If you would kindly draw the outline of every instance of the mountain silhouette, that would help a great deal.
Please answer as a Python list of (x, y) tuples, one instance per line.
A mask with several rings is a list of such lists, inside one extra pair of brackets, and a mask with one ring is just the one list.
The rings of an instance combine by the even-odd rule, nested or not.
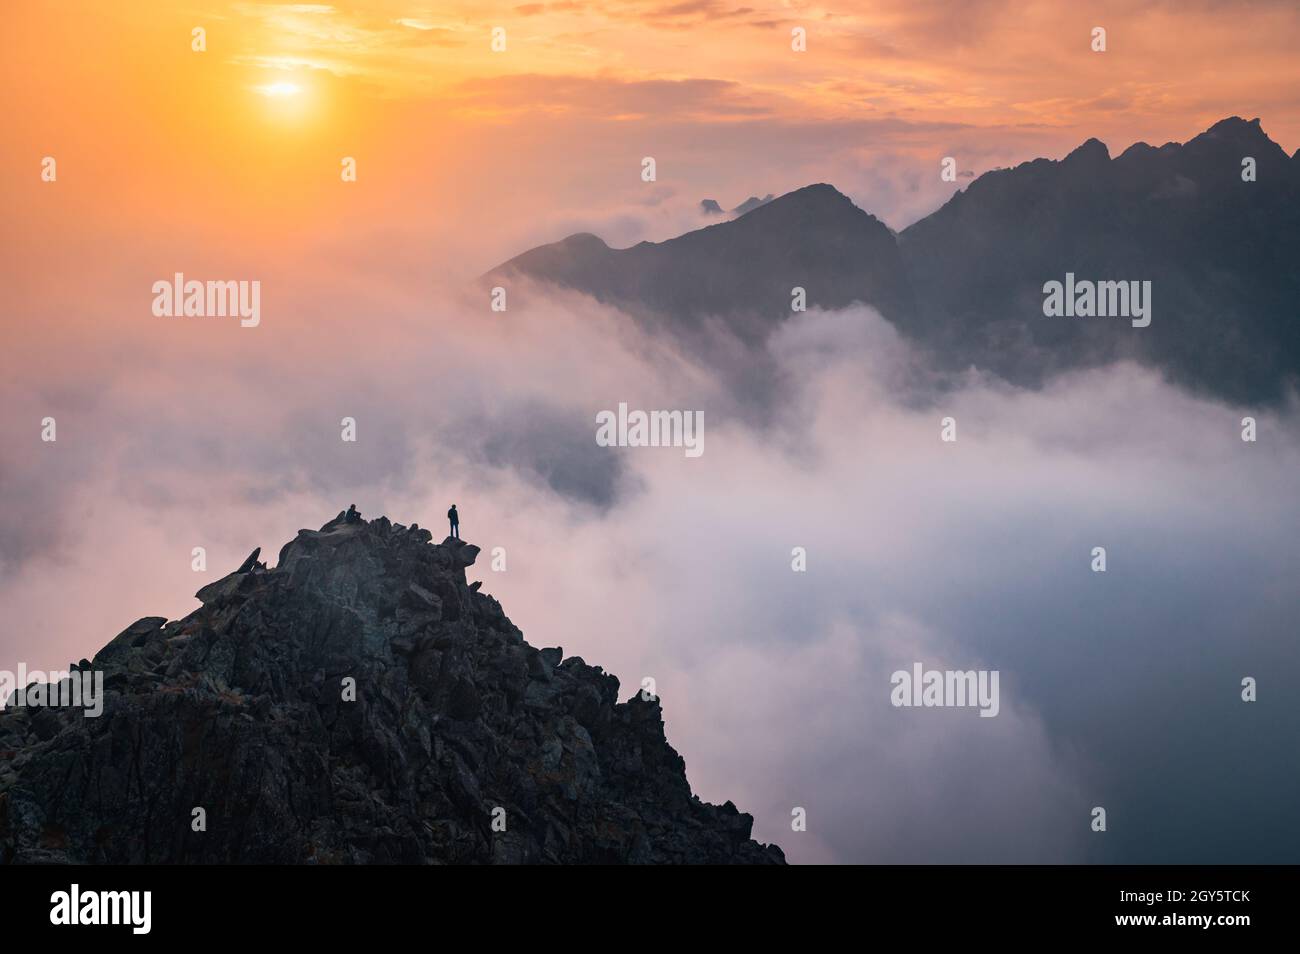
[[(1232, 117), (1183, 144), (1135, 144), (1113, 159), (1104, 144), (1092, 138), (1061, 160), (1040, 159), (981, 175), (936, 211), (896, 235), (829, 185), (812, 185), (777, 198), (745, 215), (665, 241), (616, 250), (593, 235), (579, 235), (523, 253), (488, 274), (496, 282), (519, 275), (581, 291), (631, 312), (646, 327), (671, 334), (710, 357), (707, 329), (724, 329), (759, 359), (769, 333), (791, 313), (791, 288), (804, 287), (809, 307), (839, 308), (856, 301), (871, 305), (944, 368), (986, 368), (1019, 385), (1038, 386), (1055, 373), (1128, 358), (1153, 366), (1187, 388), (1235, 401), (1277, 401), (1300, 371), (1300, 151), (1290, 157), (1263, 132), (1259, 121)], [(1068, 273), (1089, 281), (1151, 281), (1153, 321), (1144, 329), (1116, 319), (1044, 317), (1044, 283), (1064, 280)], [(1245, 159), (1254, 160), (1255, 181), (1242, 179)], [(732, 353), (714, 346), (719, 361)]]
[(518, 275), (582, 292), (625, 311), (651, 334), (666, 334), (715, 372), (746, 409), (763, 417), (778, 389), (779, 372), (765, 345), (770, 334), (791, 312), (794, 287), (804, 288), (807, 307), (839, 308), (867, 300), (895, 319), (910, 316), (911, 298), (898, 245), (889, 229), (829, 185), (815, 184), (770, 201), (737, 218), (659, 243), (644, 242), (627, 249), (612, 249), (598, 237), (584, 232), (521, 254), (483, 276), (487, 284), (510, 284)]
[(488, 278), (506, 280), (513, 274), (521, 274), (582, 291), (646, 319), (649, 325), (689, 337), (699, 330), (706, 319), (716, 318), (745, 345), (761, 345), (777, 322), (791, 313), (792, 286), (806, 288), (810, 307), (838, 308), (864, 300), (903, 315), (911, 302), (898, 245), (888, 228), (829, 185), (815, 184), (770, 201), (733, 220), (691, 232), (661, 243), (642, 242), (628, 249), (613, 249), (595, 235), (583, 233), (525, 252), (490, 272)]
[(774, 195), (770, 193), (761, 198), (752, 195), (743, 202), (731, 210), (734, 215), (743, 215), (774, 200)]
[[(1300, 366), (1300, 166), (1265, 135), (1258, 122), (1231, 117), (1183, 145), (1172, 143), (1156, 148), (1139, 142), (1112, 159), (1104, 145), (1092, 138), (1060, 161), (1039, 160), (983, 175), (936, 212), (900, 233), (900, 244), (919, 306), (915, 324), (907, 330), (951, 363), (974, 363), (1018, 383), (1037, 384), (1053, 371), (1130, 357), (1159, 368), (1184, 385), (1240, 401), (1273, 400)], [(1154, 308), (1150, 327), (1137, 329), (1105, 319), (1050, 319), (1042, 317), (1043, 282), (1063, 279), (1068, 271), (1084, 279), (1151, 280)], [(1243, 158), (1255, 159), (1257, 180), (1242, 181)]]
[[(761, 206), (771, 202), (775, 197), (770, 193), (763, 197), (751, 196), (737, 206), (730, 210), (730, 214), (734, 216), (743, 215)], [(724, 211), (718, 202), (711, 198), (702, 199), (699, 206), (701, 213), (708, 215), (723, 215)]]
[(429, 531), (380, 519), (349, 521), (341, 514), (318, 531), (301, 530), (270, 570), (253, 555), (240, 569), (198, 590), (201, 607), (181, 620), (141, 618), (77, 669), (104, 674), (103, 712), (95, 719), (72, 707), (9, 707), (0, 712), (0, 861), (30, 863), (785, 863), (781, 849), (750, 840), (752, 819), (729, 803), (710, 806), (691, 793), (682, 759), (665, 739), (659, 701), (638, 691), (619, 704), (619, 680), (559, 648), (532, 648), (494, 600), (464, 578), (480, 550), (451, 538), (434, 545)]

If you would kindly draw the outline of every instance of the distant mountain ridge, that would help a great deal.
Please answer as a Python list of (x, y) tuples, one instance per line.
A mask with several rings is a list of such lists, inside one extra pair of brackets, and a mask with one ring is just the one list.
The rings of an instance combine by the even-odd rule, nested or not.
[[(1159, 368), (1189, 387), (1239, 401), (1272, 400), (1300, 369), (1300, 166), (1264, 134), (1258, 120), (1230, 118), (1184, 144), (1134, 145), (1112, 160), (1104, 144), (1092, 138), (1060, 161), (1039, 160), (983, 175), (939, 210), (900, 233), (899, 242), (919, 308), (908, 331), (951, 363), (975, 363), (1018, 383), (1037, 384), (1054, 371), (1130, 357)], [(1152, 325), (1140, 331), (1100, 320), (1043, 318), (1043, 282), (1063, 278), (1068, 271), (1087, 279), (1150, 280), (1154, 288)], [(1256, 182), (1242, 181), (1243, 158), (1256, 161)]]
[[(1290, 157), (1263, 132), (1260, 121), (1231, 117), (1183, 144), (1135, 144), (1113, 159), (1104, 144), (1092, 138), (1061, 160), (1040, 159), (982, 174), (937, 211), (897, 234), (827, 184), (812, 185), (781, 196), (740, 217), (661, 242), (613, 250), (594, 235), (577, 235), (521, 254), (488, 273), (493, 282), (520, 275), (580, 291), (631, 312), (644, 325), (707, 349), (709, 329), (723, 328), (756, 354), (791, 309), (792, 287), (806, 288), (808, 306), (835, 309), (860, 301), (873, 306), (943, 367), (988, 369), (1019, 385), (1037, 386), (1056, 372), (1130, 358), (1148, 364), (1193, 390), (1241, 402), (1278, 400), (1300, 371), (1300, 151)], [(1141, 330), (1105, 320), (1050, 318), (1043, 316), (1043, 285), (1069, 273), (1091, 280), (1151, 281), (1153, 289), (1153, 323)], [(1254, 160), (1255, 181), (1243, 181), (1243, 159)]]
[(808, 287), (811, 302), (835, 308), (865, 299), (889, 308), (906, 308), (909, 296), (898, 246), (889, 228), (827, 184), (815, 184), (773, 200), (736, 219), (700, 229), (660, 243), (642, 242), (627, 249), (613, 249), (594, 234), (580, 233), (521, 254), (493, 270), (492, 275), (517, 272), (590, 294), (595, 298), (669, 324), (677, 333), (690, 334), (705, 317), (720, 316), (739, 339), (752, 346), (765, 340), (774, 322), (790, 312), (791, 284)]
[[(739, 205), (730, 210), (730, 214), (738, 216), (746, 214), (754, 209), (771, 202), (774, 198), (773, 194), (769, 193), (762, 198), (752, 195)], [(724, 215), (724, 210), (717, 201), (710, 197), (701, 201), (700, 210), (703, 214), (712, 215)]]

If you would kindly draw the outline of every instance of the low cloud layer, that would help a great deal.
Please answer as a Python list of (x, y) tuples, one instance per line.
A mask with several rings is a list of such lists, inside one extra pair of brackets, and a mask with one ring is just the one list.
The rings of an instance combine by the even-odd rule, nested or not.
[[(1059, 379), (1035, 393), (973, 375), (937, 390), (889, 325), (867, 308), (797, 316), (771, 339), (771, 358), (787, 387), (779, 414), (758, 427), (695, 361), (635, 332), (627, 319), (576, 296), (526, 294), (504, 315), (453, 294), (415, 300), (362, 284), (271, 303), (320, 320), (284, 323), (271, 306), (258, 330), (170, 318), (136, 325), (127, 342), (92, 332), (78, 361), (19, 371), (0, 421), (6, 446), (0, 538), (0, 597), (6, 608), (0, 668), (57, 668), (93, 652), (139, 616), (187, 614), (199, 586), (232, 570), (255, 545), (272, 554), (302, 526), (316, 527), (347, 505), (441, 530), (441, 514), (456, 501), (467, 540), (508, 551), (507, 571), (473, 570), (534, 645), (560, 645), (621, 677), (625, 698), (649, 675), (663, 698), (668, 732), (702, 798), (735, 801), (794, 861), (947, 862), (1047, 861), (1208, 862), (1298, 860), (1300, 831), (1291, 809), (1300, 793), (1293, 755), (1300, 719), (1286, 689), (1300, 674), (1294, 643), (1300, 514), (1293, 495), (1300, 445), (1294, 414), (1261, 414), (1258, 443), (1240, 441), (1240, 409), (1200, 401), (1127, 364)], [(920, 661), (928, 668), (1001, 671), (1000, 715), (983, 720), (974, 709), (897, 709), (889, 704), (890, 674)], [(674, 448), (597, 447), (594, 414), (618, 406), (703, 410), (707, 452), (693, 460)], [(57, 417), (58, 443), (39, 443), (39, 420)], [(1240, 702), (1242, 677), (1259, 678), (1260, 702)], [(191, 572), (191, 547), (207, 547), (209, 573)], [(1089, 831), (1092, 807), (1107, 808), (1109, 831)], [(357, 418), (357, 444), (339, 440), (342, 417)], [(1107, 547), (1108, 572), (1090, 571), (1092, 547)], [(940, 441), (940, 418), (957, 419), (957, 442)], [(807, 549), (807, 572), (791, 571), (792, 547)], [(808, 831), (790, 831), (793, 808), (807, 810)]]

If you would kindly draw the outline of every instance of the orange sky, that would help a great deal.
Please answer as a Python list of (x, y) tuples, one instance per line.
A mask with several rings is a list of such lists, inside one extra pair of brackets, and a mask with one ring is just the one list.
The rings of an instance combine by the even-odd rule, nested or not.
[[(827, 180), (897, 228), (936, 208), (952, 188), (937, 177), (940, 157), (953, 154), (966, 173), (1066, 151), (1094, 134), (1117, 152), (1136, 140), (1184, 140), (1226, 115), (1256, 116), (1289, 153), (1299, 146), (1300, 8), (1292, 2), (1181, 0), (1143, 4), (1115, 3), (890, 0), (841, 4), (707, 0), (520, 4), (373, 2), (348, 4), (19, 2), (6, 5), (1, 64), (7, 115), (0, 198), (9, 211), (3, 275), (22, 307), (48, 307), (68, 290), (63, 270), (128, 267), (185, 244), (215, 262), (319, 260), (328, 248), (402, 276), (473, 275), (529, 245), (587, 228), (620, 245), (694, 228), (697, 201), (712, 196), (729, 208), (745, 198)], [(49, 154), (59, 161), (57, 187), (39, 181), (39, 162)], [(650, 154), (658, 160), (658, 182), (640, 181), (640, 159)], [(340, 182), (341, 157), (358, 159), (358, 183)], [(1108, 30), (1108, 52), (1089, 49), (1093, 26)], [(807, 29), (807, 52), (791, 51), (790, 30)], [(506, 29), (506, 51), (491, 50), (491, 30)], [(206, 30), (206, 52), (191, 50), (193, 28)], [(274, 83), (297, 87), (289, 96), (264, 95)]]

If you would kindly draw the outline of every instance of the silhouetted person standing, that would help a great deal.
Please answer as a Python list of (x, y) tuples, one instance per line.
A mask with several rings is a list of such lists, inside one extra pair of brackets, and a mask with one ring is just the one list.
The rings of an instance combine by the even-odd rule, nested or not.
[(459, 539), (459, 519), (456, 505), (454, 503), (446, 514), (450, 522), (450, 533), (452, 537)]

